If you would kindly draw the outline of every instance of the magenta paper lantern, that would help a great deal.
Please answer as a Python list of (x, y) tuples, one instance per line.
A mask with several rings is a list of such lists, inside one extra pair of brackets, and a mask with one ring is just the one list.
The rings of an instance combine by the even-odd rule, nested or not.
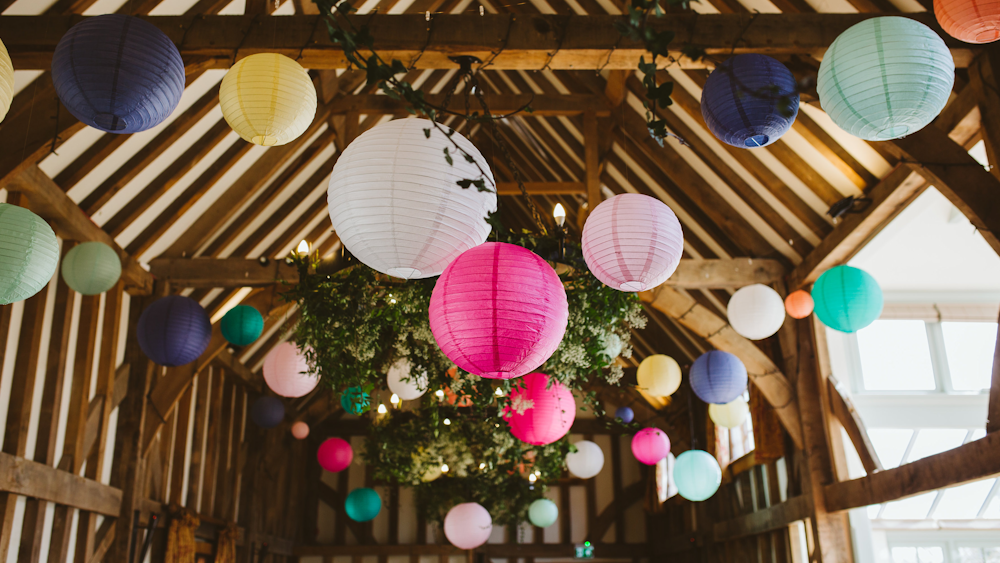
[(461, 549), (474, 549), (486, 543), (492, 533), (492, 519), (488, 511), (480, 504), (472, 502), (459, 504), (450, 509), (444, 520), (444, 532), (449, 542)]
[(591, 272), (604, 284), (619, 291), (634, 292), (648, 290), (660, 285), (676, 270), (683, 252), (683, 234), (681, 225), (674, 213), (667, 205), (657, 199), (641, 194), (625, 193), (614, 196), (598, 205), (587, 219), (582, 235), (583, 256)]
[(568, 433), (575, 419), (576, 406), (574, 398), (570, 390), (558, 381), (552, 381), (550, 386), (550, 376), (538, 372), (525, 375), (516, 385), (510, 396), (510, 403), (504, 414), (513, 435), (523, 442), (534, 445), (546, 445), (560, 439)]
[(310, 428), (307, 423), (302, 421), (298, 421), (293, 424), (291, 428), (291, 433), (295, 439), (302, 440), (308, 437), (310, 430)]
[(505, 379), (520, 377), (539, 367), (551, 356), (561, 342), (567, 325), (568, 307), (565, 290), (554, 270), (541, 257), (520, 246), (504, 243), (486, 243), (466, 251), (448, 265), (436, 283), (429, 306), (430, 326), (436, 341), (443, 353), (463, 370), (486, 378)]
[(319, 378), (309, 374), (309, 367), (305, 356), (300, 353), (296, 345), (287, 341), (276, 345), (266, 357), (263, 366), (263, 376), (268, 387), (278, 395), (290, 398), (301, 397), (309, 393), (318, 385)]
[(640, 463), (647, 465), (654, 465), (666, 457), (670, 451), (670, 441), (666, 434), (661, 430), (657, 428), (646, 428), (641, 430), (634, 436), (631, 444), (631, 448), (634, 456)]
[(326, 470), (332, 472), (340, 472), (347, 468), (351, 463), (353, 459), (353, 450), (348, 442), (340, 438), (329, 438), (320, 445), (317, 454), (317, 458), (320, 465)]

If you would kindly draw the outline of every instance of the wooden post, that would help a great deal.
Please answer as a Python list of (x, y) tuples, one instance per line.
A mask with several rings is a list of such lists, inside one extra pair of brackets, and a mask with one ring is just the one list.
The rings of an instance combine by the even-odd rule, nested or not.
[(584, 140), (587, 195), (588, 201), (587, 215), (602, 201), (601, 191), (599, 152), (599, 140), (597, 118), (595, 112), (588, 112), (584, 114), (584, 124), (583, 128)]
[(988, 412), (986, 426), (986, 430), (988, 433), (1000, 430), (1000, 330), (998, 330), (997, 342), (996, 345), (992, 370), (991, 385), (989, 396)]

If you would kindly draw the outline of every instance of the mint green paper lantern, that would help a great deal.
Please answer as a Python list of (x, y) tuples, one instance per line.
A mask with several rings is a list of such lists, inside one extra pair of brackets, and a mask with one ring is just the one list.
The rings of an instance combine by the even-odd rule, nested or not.
[(379, 514), (381, 507), (381, 501), (380, 497), (376, 491), (370, 488), (359, 488), (350, 492), (345, 501), (345, 510), (348, 517), (357, 522), (366, 522), (372, 520)]
[(814, 284), (812, 291), (815, 314), (824, 325), (841, 332), (852, 333), (868, 326), (880, 316), (883, 306), (883, 295), (877, 281), (868, 273), (860, 269), (845, 265), (841, 265), (824, 272)]
[(236, 305), (221, 318), (220, 327), (223, 337), (232, 344), (238, 346), (246, 346), (252, 343), (261, 335), (264, 325), (263, 317), (258, 310), (251, 306), (245, 305)]
[(111, 289), (118, 281), (121, 276), (122, 271), (120, 258), (115, 250), (103, 242), (92, 241), (82, 243), (72, 248), (63, 258), (61, 269), (63, 279), (70, 288), (83, 295), (98, 295)]
[(543, 498), (534, 501), (529, 508), (529, 520), (532, 525), (542, 528), (550, 526), (556, 522), (559, 513), (557, 505), (553, 501)]
[(673, 469), (673, 478), (679, 494), (684, 498), (693, 501), (703, 501), (713, 496), (721, 485), (722, 472), (717, 460), (708, 452), (701, 450), (689, 450), (677, 456)]
[(41, 217), (26, 209), (12, 204), (0, 203), (0, 306), (24, 300), (36, 294), (48, 284), (56, 270), (59, 256), (59, 246), (58, 241), (52, 229)]

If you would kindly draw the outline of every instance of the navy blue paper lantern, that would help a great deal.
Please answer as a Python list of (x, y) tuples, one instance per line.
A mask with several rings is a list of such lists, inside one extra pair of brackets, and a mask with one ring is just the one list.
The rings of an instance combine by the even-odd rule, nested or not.
[(282, 422), (285, 414), (285, 408), (281, 400), (272, 396), (263, 396), (255, 400), (251, 406), (250, 415), (255, 424), (262, 428), (267, 429), (274, 428)]
[(114, 133), (133, 133), (150, 129), (165, 120), (178, 105), (185, 86), (184, 64), (177, 48), (166, 35), (155, 26), (141, 19), (125, 15), (112, 14), (88, 18), (72, 27), (60, 40), (54, 52), (51, 68), (53, 82), (59, 98), (69, 111), (82, 122), (102, 131)]
[(795, 78), (785, 66), (773, 58), (758, 54), (742, 54), (731, 58), (718, 66), (708, 78), (702, 92), (701, 109), (706, 124), (716, 138), (734, 147), (749, 148), (765, 146), (774, 142), (790, 128), (798, 112), (799, 100)]
[(705, 403), (724, 404), (731, 402), (743, 394), (747, 387), (748, 381), (748, 376), (746, 368), (740, 359), (731, 353), (717, 350), (713, 350), (705, 353), (695, 360), (690, 369), (689, 376), (691, 387), (695, 394)]
[(616, 418), (622, 420), (620, 421), (626, 424), (633, 422), (634, 417), (634, 411), (629, 407), (621, 407), (616, 410), (615, 415)]
[(156, 300), (144, 310), (138, 322), (137, 337), (141, 349), (151, 360), (160, 365), (171, 367), (187, 364), (198, 358), (207, 348), (212, 335), (211, 322), (206, 312), (199, 303), (187, 297), (176, 295), (172, 295)]

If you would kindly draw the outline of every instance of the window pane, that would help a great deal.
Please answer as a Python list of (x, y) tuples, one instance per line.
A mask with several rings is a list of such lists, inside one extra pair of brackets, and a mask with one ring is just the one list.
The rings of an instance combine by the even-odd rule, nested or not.
[(929, 510), (935, 498), (938, 493), (936, 491), (905, 499), (891, 502), (886, 504), (881, 517), (882, 519), (893, 520), (921, 520), (926, 518)]
[(934, 546), (930, 547), (917, 547), (917, 554), (919, 563), (943, 563), (943, 549), (938, 546)]
[[(991, 500), (989, 505), (983, 515), (983, 519), (1000, 519), (1000, 496), (994, 496)], [(1000, 555), (998, 555), (997, 563), (1000, 563)]]
[(983, 552), (982, 548), (958, 547), (958, 558), (956, 563), (984, 563)]
[(931, 517), (935, 519), (946, 520), (975, 519), (993, 485), (994, 479), (974, 482), (944, 490), (942, 498)]
[(984, 549), (986, 563), (1000, 563), (1000, 547), (993, 547)]
[(894, 547), (892, 550), (892, 556), (894, 563), (917, 563), (916, 548), (914, 547)]
[(932, 390), (936, 389), (928, 341), (924, 322), (917, 320), (879, 320), (857, 333), (864, 385), (867, 390)]
[(878, 456), (885, 469), (890, 469), (898, 466), (901, 462), (914, 430), (904, 429), (876, 429), (870, 428), (868, 432), (869, 437)]
[(978, 391), (989, 387), (997, 333), (997, 323), (965, 322), (941, 322), (944, 336), (949, 369), (953, 388), (960, 391)]
[(920, 429), (911, 451), (906, 462), (910, 462), (961, 446), (968, 430), (960, 429)]

